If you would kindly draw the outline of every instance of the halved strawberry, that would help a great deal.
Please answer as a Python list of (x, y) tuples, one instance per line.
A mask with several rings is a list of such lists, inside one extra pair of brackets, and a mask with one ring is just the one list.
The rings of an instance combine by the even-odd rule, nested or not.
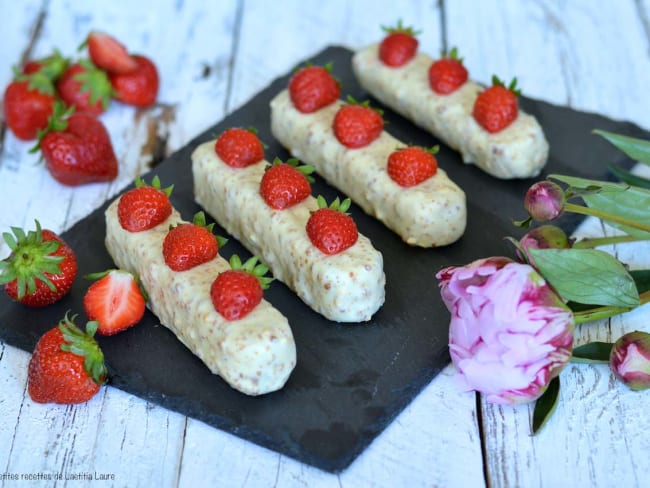
[(134, 71), (138, 66), (137, 62), (128, 52), (125, 46), (113, 37), (105, 33), (96, 31), (91, 31), (87, 39), (88, 52), (91, 59), (96, 66), (110, 73), (115, 73), (122, 74)]
[(211, 286), (210, 295), (216, 311), (228, 320), (238, 320), (249, 314), (260, 302), (263, 296), (263, 290), (267, 289), (273, 278), (265, 276), (269, 269), (264, 263), (258, 263), (258, 259), (255, 255), (242, 264), (241, 260), (236, 254), (231, 256), (229, 261), (231, 269), (219, 274)]
[(142, 319), (145, 309), (145, 299), (133, 275), (127, 271), (114, 269), (99, 273), (86, 275), (85, 278), (98, 280), (90, 285), (84, 297), (83, 304), (89, 320), (99, 322), (97, 332), (102, 335), (112, 335), (122, 331), (136, 324)]

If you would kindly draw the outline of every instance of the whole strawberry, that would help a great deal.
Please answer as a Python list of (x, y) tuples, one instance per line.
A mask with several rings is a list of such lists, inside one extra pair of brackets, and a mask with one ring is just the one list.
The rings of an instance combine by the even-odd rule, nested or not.
[(481, 92), (475, 101), (472, 114), (477, 123), (489, 133), (497, 133), (509, 126), (518, 117), (518, 101), (517, 97), (521, 93), (516, 87), (516, 79), (515, 77), (507, 88), (501, 80), (493, 76), (493, 85)]
[(402, 66), (412, 59), (416, 54), (419, 43), (416, 37), (419, 34), (411, 28), (403, 26), (400, 19), (396, 27), (381, 27), (387, 34), (379, 45), (379, 59), (386, 65), (390, 67), (398, 67)]
[(433, 62), (431, 65), (428, 73), (430, 86), (433, 91), (438, 94), (445, 95), (452, 93), (465, 83), (468, 78), (468, 72), (462, 63), (462, 58), (458, 58), (458, 53), (456, 48), (452, 48), (448, 55), (443, 54), (443, 57)]
[(108, 109), (113, 91), (107, 73), (93, 65), (89, 60), (81, 60), (68, 68), (57, 82), (57, 90), (61, 98), (67, 106), (74, 106), (76, 112), (86, 112), (96, 116), (99, 115)]
[(382, 111), (371, 108), (368, 101), (361, 103), (356, 102), (353, 98), (348, 97), (348, 104), (343, 105), (337, 112), (333, 121), (333, 130), (336, 137), (340, 143), (349, 148), (355, 149), (367, 146), (380, 136), (383, 129), (384, 123), (382, 117)]
[(291, 78), (288, 86), (290, 98), (297, 110), (303, 113), (312, 113), (332, 103), (338, 99), (340, 95), (340, 86), (338, 82), (331, 74), (332, 66), (330, 62), (323, 67), (319, 66), (308, 66), (297, 71)]
[(217, 255), (219, 248), (225, 244), (225, 239), (215, 236), (212, 232), (214, 224), (207, 225), (204, 212), (198, 212), (194, 217), (192, 223), (183, 223), (171, 228), (163, 240), (162, 252), (166, 264), (174, 271), (181, 272), (195, 267), (211, 260)]
[(215, 151), (218, 157), (226, 164), (235, 168), (242, 168), (256, 163), (260, 161), (264, 158), (264, 148), (254, 129), (230, 128), (220, 135), (215, 144)]
[(249, 314), (260, 302), (263, 296), (263, 290), (268, 288), (272, 278), (265, 276), (268, 271), (268, 266), (258, 262), (258, 257), (249, 258), (243, 265), (238, 255), (232, 255), (229, 261), (232, 269), (220, 273), (211, 285), (210, 294), (215, 310), (227, 320), (238, 320)]
[(391, 153), (388, 158), (387, 168), (387, 172), (391, 179), (399, 185), (403, 187), (412, 187), (428, 179), (437, 173), (437, 161), (434, 155), (438, 152), (439, 147), (435, 146), (429, 150), (414, 146), (399, 149)]
[(110, 73), (109, 78), (114, 91), (114, 98), (126, 104), (141, 108), (145, 108), (154, 104), (158, 95), (159, 85), (159, 77), (157, 69), (155, 65), (148, 57), (141, 55), (133, 55), (132, 59), (136, 62), (137, 66), (134, 70), (123, 73)]
[(340, 203), (338, 196), (329, 207), (322, 196), (317, 197), (319, 209), (311, 214), (306, 226), (307, 234), (313, 245), (317, 247), (323, 253), (329, 255), (337, 254), (347, 249), (356, 243), (358, 236), (358, 231), (354, 220), (346, 213), (352, 203), (349, 198)]
[(85, 333), (74, 324), (75, 317), (70, 318), (66, 317), (55, 327), (46, 332), (38, 341), (28, 367), (28, 392), (32, 400), (39, 403), (74, 404), (86, 402), (96, 394), (106, 379), (107, 374), (103, 353), (93, 337), (97, 326), (97, 322), (88, 322)]
[(116, 39), (108, 34), (97, 31), (91, 31), (86, 40), (89, 56), (94, 65), (109, 73), (124, 74), (135, 71), (138, 67), (138, 63), (128, 52), (125, 46)]
[(118, 203), (118, 219), (122, 228), (130, 232), (139, 232), (148, 230), (164, 222), (172, 214), (172, 207), (169, 197), (173, 189), (173, 185), (163, 189), (161, 187), (159, 178), (155, 176), (152, 181), (152, 185), (147, 185), (140, 177), (136, 178), (135, 187), (122, 195)]
[(10, 256), (0, 262), (0, 284), (4, 285), (6, 293), (13, 299), (27, 306), (38, 307), (49, 305), (61, 299), (71, 288), (77, 274), (77, 260), (74, 252), (57, 234), (47, 229), (42, 230), (39, 221), (35, 220), (36, 228), (25, 233), (21, 228), (12, 227), (13, 236), (6, 231), (3, 235), (4, 239), (11, 250)]
[(4, 117), (8, 127), (17, 138), (26, 141), (36, 139), (39, 131), (47, 127), (49, 118), (53, 114), (55, 101), (55, 88), (50, 79), (43, 73), (37, 70), (27, 74), (17, 74), (14, 79), (5, 90), (3, 100)]
[(65, 112), (61, 104), (56, 102), (53, 115), (45, 132), (40, 134), (39, 144), (34, 150), (40, 149), (47, 168), (53, 177), (62, 184), (70, 186), (76, 186), (91, 183), (113, 181), (118, 175), (118, 163), (113, 148), (108, 131), (100, 120), (88, 113), (71, 113), (72, 108)]
[(138, 323), (144, 315), (146, 299), (133, 275), (127, 271), (114, 269), (103, 272), (88, 275), (84, 278), (97, 280), (89, 286), (84, 297), (83, 304), (88, 319), (98, 323), (97, 332), (102, 335), (112, 335), (122, 331)]
[(313, 179), (310, 175), (314, 170), (313, 166), (304, 165), (300, 165), (297, 159), (290, 159), (285, 163), (276, 157), (272, 166), (267, 167), (260, 184), (260, 194), (268, 205), (272, 208), (279, 210), (290, 207), (305, 200), (311, 193), (311, 183)]

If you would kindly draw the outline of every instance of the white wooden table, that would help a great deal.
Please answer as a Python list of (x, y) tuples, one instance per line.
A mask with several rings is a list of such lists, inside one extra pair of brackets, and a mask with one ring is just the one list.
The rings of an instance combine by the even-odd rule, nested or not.
[[(636, 123), (650, 130), (650, 0), (593, 1), (442, 0), (438, 2), (372, 0), (354, 1), (174, 1), (170, 0), (93, 2), (52, 0), (0, 0), (3, 22), (0, 55), (0, 85), (7, 86), (13, 66), (28, 58), (43, 56), (56, 47), (69, 56), (91, 29), (105, 30), (123, 41), (131, 51), (146, 53), (156, 61), (162, 80), (158, 107), (139, 112), (116, 103), (102, 119), (109, 129), (122, 169), (114, 183), (71, 188), (57, 184), (27, 151), (31, 144), (20, 142), (0, 122), (0, 232), (15, 226), (31, 226), (35, 218), (56, 231), (64, 231), (115, 194), (149, 166), (187, 143), (192, 137), (230, 113), (273, 80), (328, 45), (337, 44), (355, 48), (376, 41), (381, 36), (380, 25), (392, 25), (399, 19), (422, 30), (421, 48), (434, 55), (444, 46), (458, 46), (474, 79), (488, 83), (493, 72), (508, 80), (516, 75), (526, 95)], [(0, 343), (0, 486), (22, 486), (26, 482), (7, 479), (11, 474), (60, 474), (64, 480), (33, 482), (43, 486), (79, 486), (71, 477), (107, 473), (114, 478), (106, 486), (387, 486), (570, 486), (575, 487), (646, 486), (650, 467), (650, 393), (634, 393), (616, 382), (605, 366), (570, 365), (563, 373), (563, 390), (556, 415), (538, 436), (530, 437), (531, 407), (497, 407), (456, 389), (451, 367), (435, 378), (350, 467), (339, 475), (328, 474), (107, 386), (90, 402), (76, 407), (33, 404), (26, 392), (26, 372), (30, 354)], [(650, 310), (647, 306), (625, 316), (581, 327), (577, 341), (612, 340), (632, 329), (650, 330)], [(650, 246), (642, 244), (611, 249), (634, 268), (650, 267)], [(587, 224), (583, 232), (601, 232), (598, 223)], [(7, 246), (0, 248), (0, 257), (8, 255)]]

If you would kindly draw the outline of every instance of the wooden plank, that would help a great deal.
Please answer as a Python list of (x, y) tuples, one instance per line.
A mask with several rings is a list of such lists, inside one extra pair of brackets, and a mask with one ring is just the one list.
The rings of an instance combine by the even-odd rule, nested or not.
[[(527, 95), (622, 119), (629, 119), (650, 128), (650, 114), (639, 101), (645, 99), (650, 73), (647, 33), (639, 20), (637, 5), (633, 2), (572, 2), (565, 4), (550, 2), (502, 2), (498, 11), (486, 2), (446, 2), (448, 29), (452, 43), (460, 46), (473, 77), (487, 83), (493, 71), (508, 79), (516, 75)], [(494, 486), (637, 486), (650, 466), (648, 458), (638, 454), (647, 451), (649, 444), (643, 433), (650, 427), (650, 422), (638, 409), (650, 406), (650, 397), (630, 393), (614, 381), (606, 366), (570, 365), (562, 375), (563, 386), (558, 411), (547, 426), (535, 438), (530, 435), (531, 408), (527, 406), (511, 408), (482, 403), (483, 429), (489, 483)], [(626, 317), (582, 326), (575, 335), (578, 344), (595, 340), (611, 340), (632, 328)], [(648, 266), (640, 257), (647, 248), (643, 244), (612, 249), (635, 268)], [(597, 222), (590, 222), (581, 232), (603, 234)], [(465, 15), (469, 8), (473, 8), (476, 15)], [(485, 56), (485, 46), (490, 46), (490, 56)], [(634, 314), (644, 316), (643, 311)]]

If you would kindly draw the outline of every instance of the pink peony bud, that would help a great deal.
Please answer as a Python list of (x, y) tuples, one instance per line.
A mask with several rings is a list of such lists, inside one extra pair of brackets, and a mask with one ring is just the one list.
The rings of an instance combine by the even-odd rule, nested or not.
[(548, 181), (541, 181), (532, 185), (527, 192), (524, 199), (524, 204), (525, 208), (533, 219), (542, 222), (552, 220), (556, 218), (562, 213), (566, 200), (564, 192), (560, 186), (555, 183)]
[(468, 390), (475, 390), (485, 394), (490, 402), (514, 405), (533, 401), (543, 394), (551, 380), (558, 375), (570, 360), (573, 343), (574, 318), (570, 310), (531, 266), (515, 262), (505, 257), (493, 257), (479, 260), (462, 267), (451, 267), (441, 270), (436, 276), (439, 281), (442, 299), (451, 313), (450, 332), (450, 352), (452, 360)]
[(645, 332), (635, 331), (624, 335), (617, 340), (612, 349), (610, 357), (610, 366), (616, 377), (630, 388), (634, 390), (642, 390), (650, 388), (650, 334)]
[[(527, 249), (566, 249), (571, 247), (572, 243), (563, 230), (556, 226), (550, 225), (543, 225), (538, 227), (534, 228), (522, 237), (519, 242), (521, 247), (524, 251), (527, 259), (530, 264), (535, 264)], [(517, 254), (519, 258), (522, 258), (518, 250)]]

